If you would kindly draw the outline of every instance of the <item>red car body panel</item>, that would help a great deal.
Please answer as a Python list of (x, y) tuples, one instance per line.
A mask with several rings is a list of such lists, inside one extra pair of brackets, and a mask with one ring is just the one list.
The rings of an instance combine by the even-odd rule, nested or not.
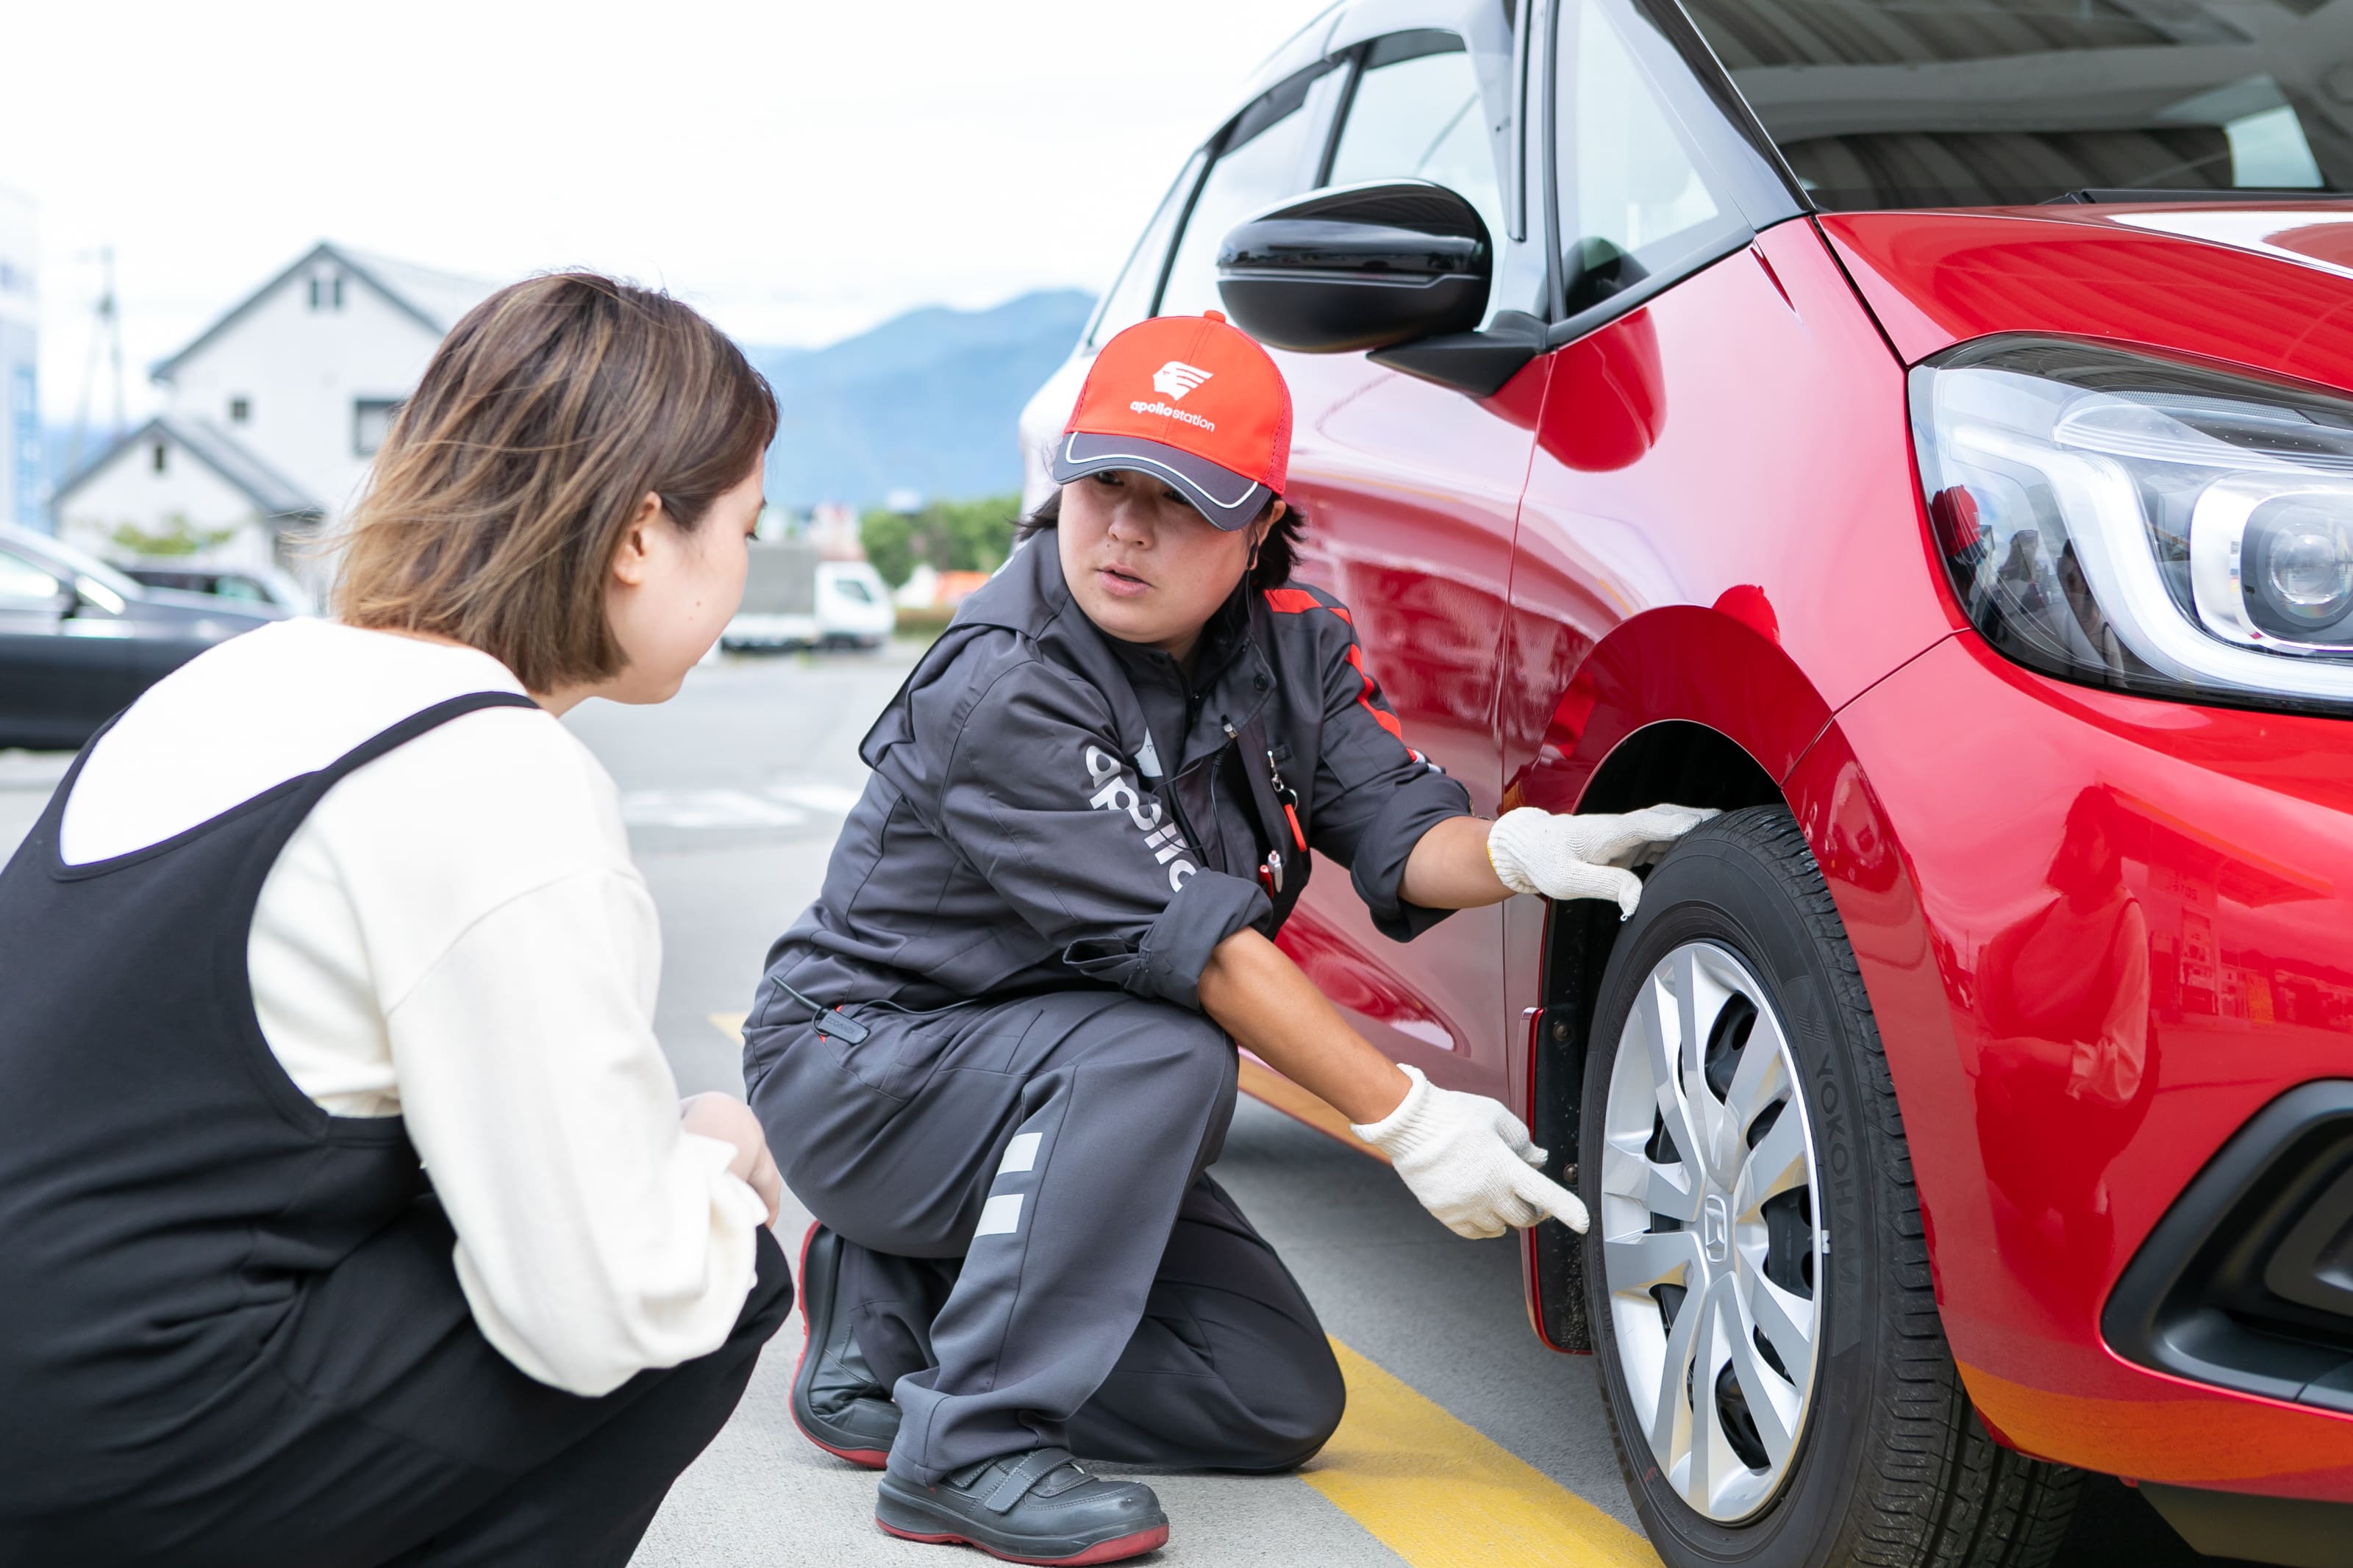
[[(1479, 401), (1353, 357), (1278, 353), (1296, 409), (1289, 494), (1311, 520), (1297, 576), (1330, 588), (1348, 604), (1361, 644), (1410, 742), (1467, 786), (1474, 811), (1493, 813), (1502, 789), (1497, 712), (1516, 518), (1550, 362), (1538, 360), (1493, 398)], [(1500, 907), (1460, 912), (1407, 948), (1380, 939), (1336, 867), (1317, 878), (1284, 931), (1286, 950), (1377, 1045), (1447, 1087), (1496, 1093), (1510, 1055), (1502, 963), (1504, 910)]]
[[(2158, 702), (2063, 684), (2017, 667), (1963, 633), (1911, 662), (1845, 710), (1792, 780), (1791, 795), (1839, 901), (1884, 1037), (1930, 1225), (1941, 1316), (1972, 1394), (1989, 1424), (2026, 1450), (2138, 1479), (2353, 1500), (2353, 1417), (2188, 1384), (2118, 1359), (2104, 1348), (2098, 1318), (2119, 1273), (2185, 1184), (2246, 1120), (2289, 1086), (2353, 1068), (2353, 783), (2344, 721)], [(2143, 1060), (2088, 1089), (2070, 1065), (2113, 998), (2041, 981), (2127, 942), (2143, 951), (2149, 1028)], [(2070, 840), (2100, 833), (2119, 854), (2119, 884), (2087, 889), (2069, 870)]]
[[(1826, 215), (1818, 221), (1904, 362), (1913, 363), (1955, 343), (1995, 332), (2042, 331), (2085, 335), (2212, 357), (2340, 387), (2353, 384), (2353, 274), (2339, 258), (2353, 258), (2353, 222), (2334, 205), (2294, 212), (2258, 207), (2205, 206), (2187, 216), (2176, 206), (2078, 206)], [(2223, 216), (2263, 238), (2274, 253), (2201, 241), (2137, 223), (2207, 227)]]
[[(1779, 779), (1820, 732), (1831, 712), (1894, 668), (1964, 623), (1930, 577), (1905, 418), (1903, 374), (1812, 228), (1793, 221), (1557, 353), (1522, 512), (1513, 589), (1513, 675), (1503, 705), (1507, 792), (1546, 809), (1568, 809), (1607, 752), (1635, 727), (1670, 718), (1692, 719), (1725, 732)], [(1672, 621), (1637, 626), (1647, 612)]]
[[(2102, 1341), (2098, 1316), (2124, 1265), (2201, 1165), (2256, 1110), (2295, 1083), (2353, 1071), (2353, 724), (2127, 697), (2053, 681), (2004, 661), (1971, 632), (1935, 563), (1908, 433), (1905, 364), (1992, 331), (2060, 331), (2164, 347), (2335, 385), (2353, 384), (2353, 226), (2305, 215), (2232, 247), (2133, 226), (2134, 208), (1842, 215), (1788, 223), (1528, 367), (1497, 397), (1478, 402), (1348, 356), (1280, 355), (1298, 408), (1293, 492), (1314, 522), (1301, 574), (1351, 603), (1369, 661), (1413, 742), (1467, 784), (1475, 809), (1574, 809), (1610, 755), (1648, 725), (1701, 724), (1735, 742), (1778, 783), (1823, 868), (1862, 969), (1904, 1110), (1941, 1310), (1972, 1396), (1999, 1436), (2033, 1454), (2141, 1479), (2353, 1501), (2353, 1418), (2194, 1384), (2122, 1361)], [(1335, 868), (1324, 870), (1283, 932), (1282, 945), (1377, 1044), (1451, 1086), (1497, 1095), (1525, 1115), (1544, 916), (1528, 900), (1455, 917), (1409, 947), (1380, 941)], [(2142, 1059), (2076, 1072), (2072, 1054), (2119, 988), (2067, 989), (2065, 974), (2128, 950), (2152, 1022)], [(2111, 884), (2071, 882), (2071, 833), (2113, 841)]]

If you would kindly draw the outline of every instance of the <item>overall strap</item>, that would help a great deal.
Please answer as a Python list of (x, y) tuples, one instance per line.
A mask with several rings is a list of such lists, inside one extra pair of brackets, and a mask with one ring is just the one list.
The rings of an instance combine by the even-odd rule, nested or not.
[(60, 840), (63, 812), (76, 783), (98, 746), (129, 710), (125, 709), (108, 718), (79, 749), (31, 829), (20, 844), (20, 854), (27, 846), (45, 855)]
[(427, 732), (472, 711), (499, 707), (536, 709), (539, 705), (526, 694), (502, 691), (482, 691), (453, 698), (427, 708), (393, 725), (308, 777), (304, 793), (319, 795), (354, 771)]

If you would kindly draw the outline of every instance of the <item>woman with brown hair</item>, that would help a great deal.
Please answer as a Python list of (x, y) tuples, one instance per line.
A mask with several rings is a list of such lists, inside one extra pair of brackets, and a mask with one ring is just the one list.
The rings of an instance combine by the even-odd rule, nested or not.
[(396, 423), (348, 531), (333, 621), (289, 621), (219, 646), (158, 684), (87, 747), (0, 879), (0, 1564), (624, 1564), (672, 1481), (723, 1424), (792, 1296), (771, 1223), (781, 1191), (757, 1122), (723, 1096), (680, 1101), (651, 1026), (659, 933), (606, 774), (555, 717), (586, 698), (660, 702), (713, 642), (739, 600), (776, 408), (767, 386), (721, 333), (674, 300), (587, 275), (519, 283), (481, 302), (448, 336)]

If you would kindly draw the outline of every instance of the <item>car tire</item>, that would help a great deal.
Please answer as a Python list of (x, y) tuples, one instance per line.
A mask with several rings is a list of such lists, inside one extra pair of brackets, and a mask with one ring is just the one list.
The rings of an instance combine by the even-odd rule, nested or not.
[(1585, 1069), (1579, 1187), (1594, 1216), (1583, 1250), (1589, 1321), (1621, 1466), (1636, 1509), (1667, 1567), (2042, 1568), (2060, 1549), (2082, 1475), (1999, 1447), (1975, 1416), (1942, 1332), (1902, 1119), (1859, 970), (1822, 877), (1793, 817), (1778, 805), (1726, 813), (1687, 834), (1650, 876), (1638, 911), (1620, 932), (1601, 981)]

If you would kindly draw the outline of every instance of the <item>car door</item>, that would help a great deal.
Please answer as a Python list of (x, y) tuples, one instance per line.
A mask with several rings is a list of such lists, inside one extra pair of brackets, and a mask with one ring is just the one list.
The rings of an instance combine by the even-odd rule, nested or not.
[[(1331, 590), (1349, 605), (1368, 668), (1399, 718), (1407, 742), (1465, 784), (1474, 811), (1493, 813), (1501, 783), (1496, 710), (1514, 510), (1525, 472), (1541, 376), (1524, 377), (1486, 401), (1373, 363), (1362, 354), (1277, 354), (1295, 400), (1291, 494), (1308, 519), (1298, 577)], [(1370, 1040), (1447, 1086), (1499, 1093), (1504, 1068), (1500, 909), (1460, 911), (1409, 945), (1381, 938), (1337, 868), (1316, 878), (1283, 932), (1283, 946)], [(1365, 40), (1350, 52), (1346, 98), (1327, 155), (1324, 184), (1420, 177), (1449, 184), (1482, 212), (1498, 240), (1506, 231), (1503, 133), (1514, 117), (1490, 89), (1510, 78), (1508, 36), (1477, 40), (1506, 67), (1482, 71), (1471, 37), (1442, 28), (1416, 28)]]
[(79, 744), (121, 703), (110, 701), (121, 684), (125, 652), (121, 639), (69, 636), (69, 610), (79, 603), (75, 589), (30, 555), (0, 547), (0, 746), (56, 747)]
[[(1834, 497), (1841, 481), (1819, 460), (1852, 401), (1836, 390), (1860, 316), (1778, 169), (1730, 118), (1728, 82), (1710, 96), (1704, 47), (1668, 0), (1539, 0), (1550, 117), (1546, 218), (1557, 256), (1550, 374), (1516, 537), (1500, 728), (1507, 791), (1535, 763), (1572, 680), (1595, 647), (1623, 621), (1657, 605), (1714, 603), (1752, 571), (1761, 550), (1784, 546), (1764, 520), (1784, 515), (1790, 496)], [(1533, 909), (1510, 921), (1506, 963), (1511, 996), (1535, 1001), (1543, 921)]]

